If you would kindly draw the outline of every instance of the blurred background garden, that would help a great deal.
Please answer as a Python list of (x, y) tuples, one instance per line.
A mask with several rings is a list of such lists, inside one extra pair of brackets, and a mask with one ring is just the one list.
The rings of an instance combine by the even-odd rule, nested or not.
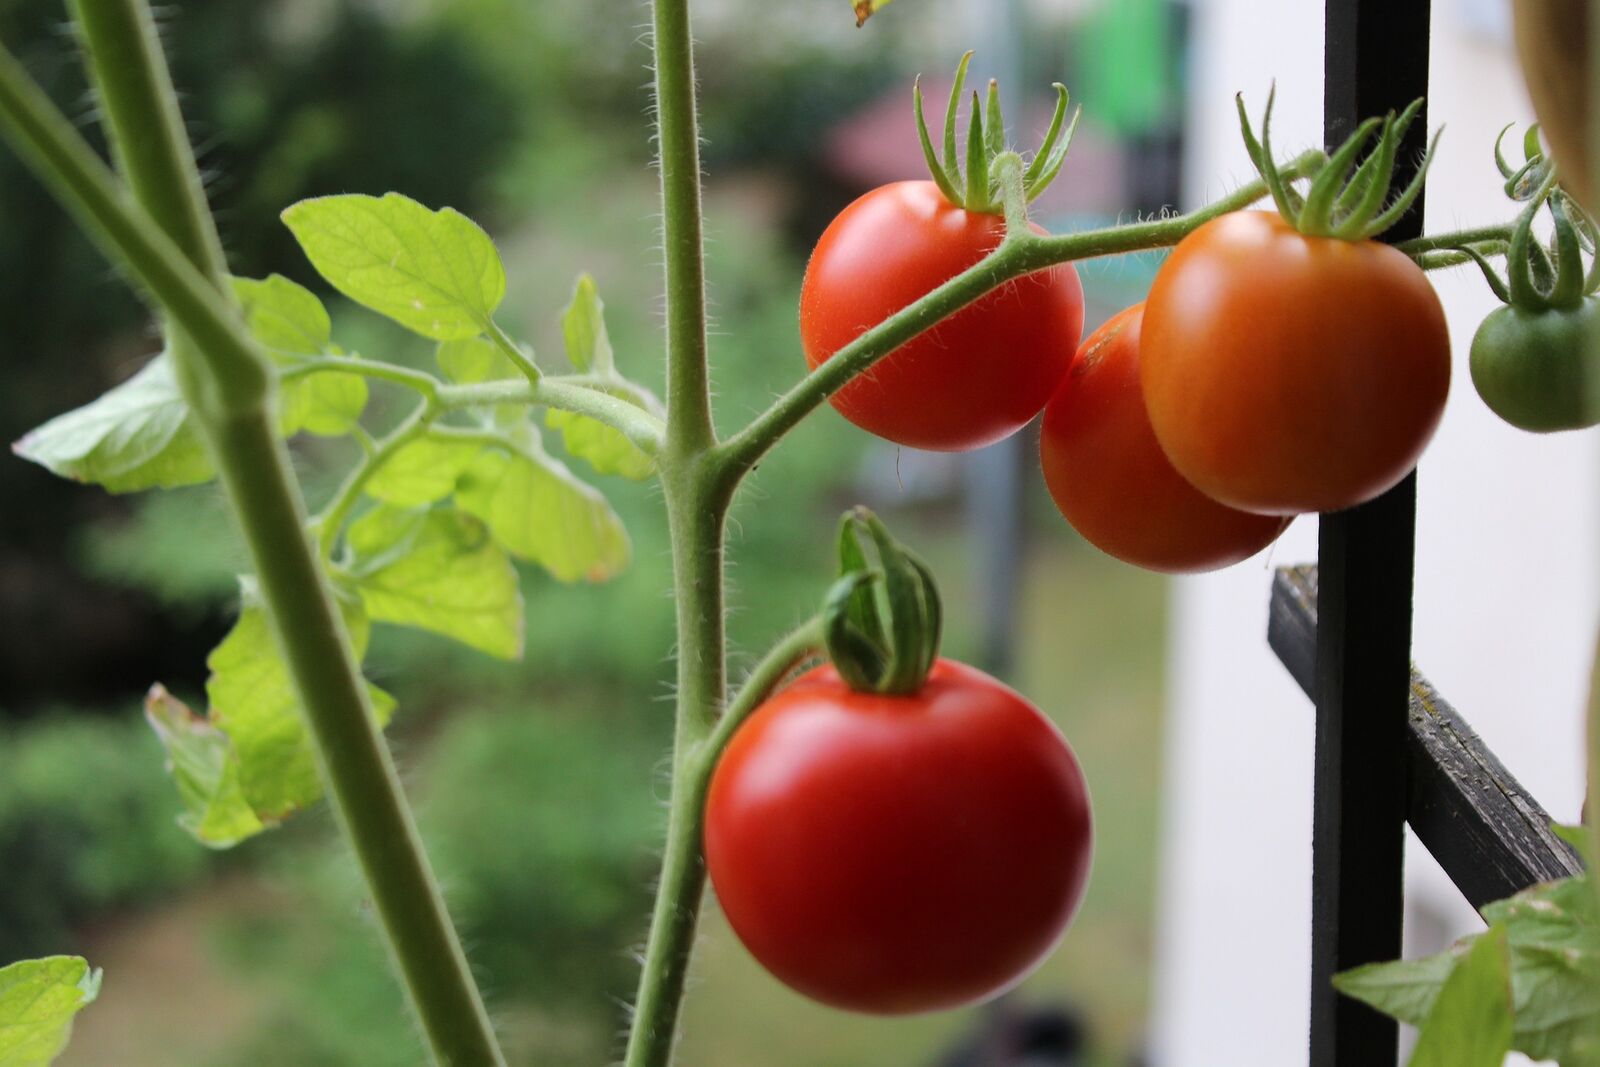
[[(421, 1062), (419, 1047), (325, 806), (231, 852), (208, 853), (176, 825), (180, 804), (140, 705), (154, 681), (202, 707), (206, 655), (231, 625), (243, 557), (215, 486), (119, 497), (65, 482), (14, 456), (0, 463), (0, 835), (0, 963), (44, 953), (82, 953), (107, 972), (102, 1000), (80, 1020), (64, 1064), (130, 1067), (400, 1067)], [(598, 279), (622, 370), (659, 389), (661, 348), (655, 175), (649, 168), (646, 13), (635, 0), (537, 4), (510, 0), (212, 0), (163, 7), (164, 36), (235, 274), (319, 283), (276, 214), (295, 199), (332, 192), (401, 190), (430, 206), (457, 206), (496, 236), (511, 280), (505, 320), (550, 360), (560, 351), (558, 315), (580, 270)], [(454, 912), (517, 1064), (601, 1064), (616, 1055), (664, 819), (662, 763), (670, 732), (671, 580), (659, 496), (647, 484), (597, 478), (633, 537), (633, 566), (610, 584), (566, 586), (528, 569), (526, 656), (509, 665), (416, 632), (379, 627), (368, 672), (401, 701), (391, 736)], [(1026, 523), (987, 546), (970, 462), (900, 453), (825, 412), (767, 462), (734, 514), (735, 642), (754, 653), (814, 608), (831, 575), (835, 517), (858, 499), (876, 507), (936, 564), (952, 607), (951, 653), (991, 663), (1058, 720), (1091, 774), (1100, 842), (1090, 896), (1063, 949), (1003, 1008), (1079, 1012), (1099, 1064), (1125, 1064), (1141, 1038), (1151, 912), (1163, 583), (1090, 551), (1052, 513), (1037, 478), (1018, 476)], [(967, 44), (1006, 46), (967, 4), (930, 4), (895, 26), (856, 32), (843, 0), (782, 5), (699, 3), (718, 412), (729, 426), (801, 374), (795, 307), (804, 256), (827, 219), (871, 184), (921, 173), (908, 106), (911, 76), (944, 81)], [(156, 344), (142, 308), (9, 152), (0, 154), (0, 325), (5, 364), (0, 433), (8, 441), (130, 376)], [(888, 1022), (828, 1012), (783, 989), (751, 962), (712, 909), (694, 982), (681, 1061), (706, 1067), (936, 1064), (986, 1019), (981, 1012)], [(1009, 105), (1020, 143), (1048, 120), (1049, 84), (1091, 64), (1072, 43), (1079, 5), (1014, 5), (1006, 37), (1028, 48), (978, 58), (985, 75), (1007, 62), (1005, 89), (1043, 90)], [(1119, 179), (1124, 158), (1167, 152), (1161, 87), (1124, 101), (1124, 122), (1085, 128), (1083, 174), (1046, 211), (1098, 215), (1139, 207)], [(100, 137), (61, 4), (0, 2), (0, 35), (92, 137)], [(321, 290), (346, 348), (419, 366), (432, 356), (427, 344)], [(294, 457), (312, 505), (329, 491), (350, 443), (297, 438)], [(1159, 46), (1176, 30), (1163, 4), (1141, 4), (1138, 19), (1095, 29), (1104, 39)], [(1124, 264), (1089, 286), (1095, 322), (1144, 276)], [(401, 415), (403, 398), (376, 391), (367, 421), (378, 429)], [(1024, 472), (1032, 445), (1021, 442), (978, 462)]]

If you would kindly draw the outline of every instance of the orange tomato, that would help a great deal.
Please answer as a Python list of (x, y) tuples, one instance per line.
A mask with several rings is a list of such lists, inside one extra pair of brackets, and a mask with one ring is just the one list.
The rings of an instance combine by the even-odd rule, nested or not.
[(1274, 212), (1233, 213), (1206, 223), (1178, 244), (1159, 271), (1147, 300), (1140, 356), (1142, 385), (1154, 433), (1176, 470), (1205, 494), (1237, 509), (1270, 514), (1340, 510), (1369, 500), (1396, 484), (1413, 468), (1440, 421), (1450, 381), (1450, 348), (1443, 308), (1422, 270), (1402, 253), (1378, 242), (1302, 236)]

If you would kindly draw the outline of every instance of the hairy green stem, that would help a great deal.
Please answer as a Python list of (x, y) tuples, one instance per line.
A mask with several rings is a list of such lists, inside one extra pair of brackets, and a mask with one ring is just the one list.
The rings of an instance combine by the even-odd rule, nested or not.
[[(328, 372), (348, 373), (405, 387), (418, 393), (427, 399), (435, 399), (439, 388), (443, 383), (437, 378), (426, 372), (385, 362), (346, 356), (318, 356), (309, 358), (297, 358), (279, 368), (278, 375), (280, 381), (292, 380), (314, 374)], [(525, 388), (527, 383), (517, 382)]]
[(677, 682), (672, 789), (667, 841), (626, 1054), (626, 1067), (665, 1067), (670, 1062), (705, 881), (699, 829), (700, 798), (693, 782), (692, 755), (708, 736), (726, 697), (724, 530), (734, 488), (706, 460), (716, 440), (711, 411), (707, 357), (701, 187), (692, 41), (687, 0), (653, 0), (654, 83), (661, 186), (667, 313), (667, 427), (659, 463), (671, 539), (677, 626)]
[(678, 452), (687, 453), (710, 447), (715, 438), (711, 409), (706, 336), (702, 201), (695, 77), (688, 0), (653, 0), (654, 77), (666, 284), (669, 433)]
[(381, 730), (373, 716), (358, 664), (304, 530), (305, 515), (293, 490), (287, 460), (271, 419), (262, 414), (222, 423), (211, 435), (222, 480), (248, 544), (271, 621), (303, 707), (321, 772), (347, 837), (364, 873), (370, 898), (436, 1061), (449, 1067), (503, 1065), (491, 1025), (429, 865)]
[(280, 381), (318, 373), (337, 372), (354, 374), (410, 388), (430, 402), (441, 412), (506, 403), (547, 407), (583, 415), (616, 430), (647, 455), (658, 455), (664, 439), (664, 425), (653, 413), (607, 390), (631, 388), (626, 381), (612, 382), (592, 375), (542, 376), (533, 381), (511, 379), (461, 385), (448, 385), (427, 372), (380, 361), (340, 356), (322, 356), (298, 360), (279, 370)]
[(541, 373), (527, 353), (496, 323), (491, 319), (487, 324), (487, 331), (493, 343), (531, 383), (537, 383), (541, 377)]
[(821, 655), (824, 648), (822, 619), (820, 615), (812, 618), (776, 643), (751, 672), (735, 695), (696, 758), (707, 778), (738, 728), (790, 673), (807, 661)]
[(663, 450), (666, 432), (660, 420), (652, 413), (596, 386), (562, 378), (542, 377), (535, 383), (510, 381), (454, 386), (439, 386), (438, 401), (442, 409), (451, 410), (502, 403), (534, 404), (587, 416), (616, 430), (647, 455), (656, 456)]
[[(1261, 200), (1268, 192), (1265, 182), (1257, 179), (1217, 202), (1185, 215), (1046, 238), (1011, 224), (1005, 240), (987, 257), (857, 337), (804, 378), (743, 429), (717, 448), (717, 464), (736, 481), (812, 410), (896, 348), (1010, 280), (1060, 263), (1171, 246), (1208, 221)], [(1312, 149), (1280, 167), (1284, 177), (1301, 176), (1325, 162), (1323, 153)]]
[(822, 622), (817, 616), (776, 643), (753, 670), (710, 733), (694, 738), (680, 736), (674, 763), (673, 793), (656, 905), (645, 957), (645, 976), (629, 1046), (628, 1067), (657, 1067), (670, 1061), (678, 1005), (681, 1000), (706, 876), (702, 848), (705, 805), (716, 764), (738, 727), (796, 666), (817, 655), (822, 647)]
[(79, 0), (85, 45), (104, 104), (118, 161), (128, 170), (132, 199), (7, 51), (0, 50), (0, 128), (37, 174), (108, 256), (135, 278), (163, 309), (174, 334), (180, 383), (194, 412), (255, 565), (268, 617), (306, 715), (320, 770), (364, 873), (395, 958), (437, 1060), (453, 1066), (503, 1063), (487, 1017), (428, 866), (335, 604), (304, 531), (304, 509), (275, 426), (272, 371), (223, 292), (222, 259), (145, 0)]
[(1422, 253), (1456, 249), (1464, 245), (1474, 245), (1492, 243), (1503, 245), (1509, 243), (1515, 224), (1502, 224), (1426, 235), (1396, 243), (1391, 246), (1413, 258), (1419, 258)]
[(309, 526), (316, 540), (318, 555), (325, 563), (331, 560), (343, 530), (366, 485), (400, 449), (426, 432), (439, 410), (436, 402), (425, 400), (400, 424), (365, 450), (361, 461), (349, 473), (319, 514), (310, 521)]
[(187, 333), (210, 370), (215, 389), (195, 399), (212, 411), (259, 407), (268, 388), (270, 372), (259, 350), (240, 326), (235, 308), (141, 205), (132, 201), (123, 186), (30, 77), (9, 50), (0, 48), (0, 132), (90, 239)]

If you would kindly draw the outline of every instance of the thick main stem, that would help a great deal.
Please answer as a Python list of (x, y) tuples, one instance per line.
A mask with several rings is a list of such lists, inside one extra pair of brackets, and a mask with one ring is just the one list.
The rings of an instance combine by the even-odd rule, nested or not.
[(706, 877), (700, 838), (701, 815), (707, 778), (698, 756), (724, 703), (726, 688), (723, 537), (733, 485), (707, 457), (715, 444), (707, 366), (701, 189), (693, 59), (687, 0), (655, 0), (653, 11), (656, 104), (662, 196), (667, 308), (667, 427), (659, 462), (671, 536), (677, 623), (677, 704), (668, 835), (626, 1057), (627, 1067), (664, 1067), (670, 1062)]
[(680, 452), (696, 451), (710, 446), (714, 439), (710, 402), (706, 336), (702, 204), (696, 94), (688, 0), (654, 0), (653, 9), (654, 82), (661, 185), (666, 283), (669, 433)]

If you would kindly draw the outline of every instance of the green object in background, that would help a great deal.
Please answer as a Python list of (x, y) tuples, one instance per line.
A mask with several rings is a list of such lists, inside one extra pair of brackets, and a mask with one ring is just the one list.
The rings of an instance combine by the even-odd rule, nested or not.
[(1166, 0), (1104, 0), (1098, 10), (1084, 22), (1078, 33), (1074, 53), (1080, 73), (1075, 93), (1085, 101), (1089, 113), (1099, 124), (1127, 137), (1147, 133), (1166, 121), (1173, 101), (1173, 59), (1171, 51), (1170, 9)]

